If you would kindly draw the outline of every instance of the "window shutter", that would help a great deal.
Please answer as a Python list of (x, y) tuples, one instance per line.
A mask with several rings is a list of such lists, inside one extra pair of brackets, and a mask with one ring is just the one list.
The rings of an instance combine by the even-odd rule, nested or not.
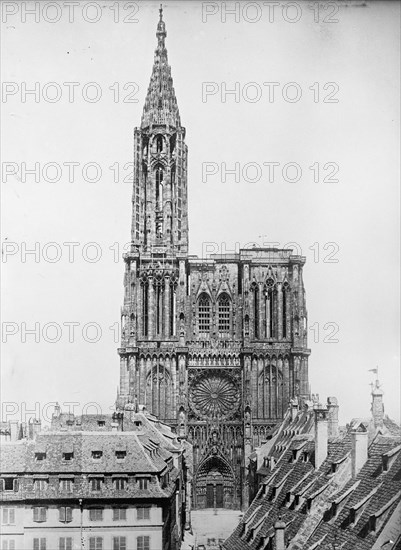
[[(41, 507), (40, 510), (40, 519), (43, 523), (44, 522), (46, 521), (47, 511), (45, 507)], [(46, 539), (41, 539), (44, 540)]]
[(4, 479), (0, 479), (0, 491), (4, 491)]
[(9, 541), (9, 550), (15, 550), (15, 540), (13, 539)]
[(40, 550), (39, 541), (39, 539), (38, 538), (34, 538), (33, 541), (33, 550)]
[(71, 522), (72, 520), (72, 509), (71, 507), (67, 507), (65, 510), (65, 521), (67, 522)]
[(66, 509), (64, 507), (60, 507), (62, 508), (59, 508), (59, 521), (61, 522), (65, 522), (66, 520)]
[(72, 538), (70, 537), (66, 539), (66, 550), (72, 550)]
[(113, 511), (113, 520), (115, 521), (119, 519), (119, 510), (116, 508), (114, 508)]
[(46, 550), (46, 538), (41, 538), (40, 541), (40, 550)]
[(13, 483), (13, 487), (15, 492), (18, 492), (19, 488), (19, 480), (17, 479), (15, 479)]
[[(39, 510), (36, 506), (34, 509), (33, 507), (33, 521), (36, 522), (39, 520)], [(39, 550), (39, 539), (34, 539), (34, 541), (38, 541), (38, 549), (34, 548), (34, 550)]]
[[(9, 522), (10, 524), (14, 524), (15, 522), (15, 509), (11, 508), (10, 510), (9, 508)], [(13, 542), (12, 540), (11, 542)]]

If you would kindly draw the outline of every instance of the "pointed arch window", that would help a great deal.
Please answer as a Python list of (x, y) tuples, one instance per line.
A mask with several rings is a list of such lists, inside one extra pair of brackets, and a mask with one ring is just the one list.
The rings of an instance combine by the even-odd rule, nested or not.
[(287, 330), (288, 313), (289, 305), (289, 286), (287, 282), (283, 284), (282, 295), (282, 307), (283, 325), (283, 329), (282, 333), (284, 339), (288, 337)]
[(253, 289), (253, 306), (254, 328), (254, 338), (259, 338), (259, 289), (257, 285), (258, 284), (254, 284)]
[(210, 333), (211, 304), (209, 296), (205, 293), (202, 293), (199, 298), (198, 303), (198, 328), (200, 333)]
[(274, 311), (275, 305), (274, 286), (274, 282), (272, 279), (268, 279), (266, 283), (265, 303), (266, 315), (265, 314), (266, 322), (266, 338), (273, 338), (275, 329), (274, 324)]
[(142, 332), (143, 336), (148, 336), (148, 284), (145, 280), (142, 284)]
[(161, 153), (163, 150), (163, 138), (160, 134), (156, 136), (156, 151), (157, 153)]
[(231, 318), (231, 301), (228, 295), (224, 293), (219, 297), (218, 302), (218, 328), (219, 332), (227, 333), (230, 332)]
[(162, 210), (163, 206), (163, 170), (161, 166), (159, 166), (155, 169), (156, 191), (156, 204), (157, 210)]

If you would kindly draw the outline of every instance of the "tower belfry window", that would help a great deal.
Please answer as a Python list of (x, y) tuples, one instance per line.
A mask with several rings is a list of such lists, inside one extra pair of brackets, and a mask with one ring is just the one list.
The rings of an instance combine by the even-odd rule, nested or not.
[(156, 151), (157, 153), (161, 153), (163, 150), (163, 139), (162, 135), (158, 135), (156, 138)]
[(200, 297), (198, 303), (198, 327), (200, 333), (206, 333), (210, 332), (210, 321), (211, 307), (210, 300), (207, 294), (203, 293)]
[(156, 168), (156, 202), (157, 208), (158, 210), (162, 210), (163, 204), (163, 171), (161, 167)]

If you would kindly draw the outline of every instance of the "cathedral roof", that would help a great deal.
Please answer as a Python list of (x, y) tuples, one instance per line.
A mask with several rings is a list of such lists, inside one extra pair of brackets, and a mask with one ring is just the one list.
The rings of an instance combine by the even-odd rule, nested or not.
[(165, 44), (165, 39), (167, 35), (162, 9), (160, 8), (160, 17), (157, 28), (156, 36), (158, 41), (155, 53), (153, 67), (142, 116), (141, 127), (146, 128), (152, 125), (168, 125), (174, 127), (180, 127), (180, 117), (171, 74), (171, 68), (168, 63), (167, 50)]

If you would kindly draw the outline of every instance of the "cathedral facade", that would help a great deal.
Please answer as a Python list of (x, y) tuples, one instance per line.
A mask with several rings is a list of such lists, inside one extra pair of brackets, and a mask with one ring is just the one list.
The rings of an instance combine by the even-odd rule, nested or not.
[(236, 254), (213, 255), (205, 260), (188, 254), (188, 189), (186, 132), (181, 122), (165, 45), (166, 29), (160, 10), (153, 68), (140, 126), (134, 133), (134, 182), (132, 205), (131, 250), (125, 255), (124, 300), (122, 311), (122, 339), (120, 349), (120, 387), (116, 407), (121, 410), (129, 403), (143, 404), (152, 413), (171, 426), (180, 437), (188, 439), (193, 446), (193, 491), (192, 504), (194, 508), (217, 507), (239, 509), (248, 505), (247, 479), (246, 475), (248, 458), (253, 449), (272, 434), (293, 397), (306, 398), (309, 393), (308, 373), (307, 316), (303, 278), (304, 256), (293, 255), (292, 251), (273, 248), (245, 249)]

